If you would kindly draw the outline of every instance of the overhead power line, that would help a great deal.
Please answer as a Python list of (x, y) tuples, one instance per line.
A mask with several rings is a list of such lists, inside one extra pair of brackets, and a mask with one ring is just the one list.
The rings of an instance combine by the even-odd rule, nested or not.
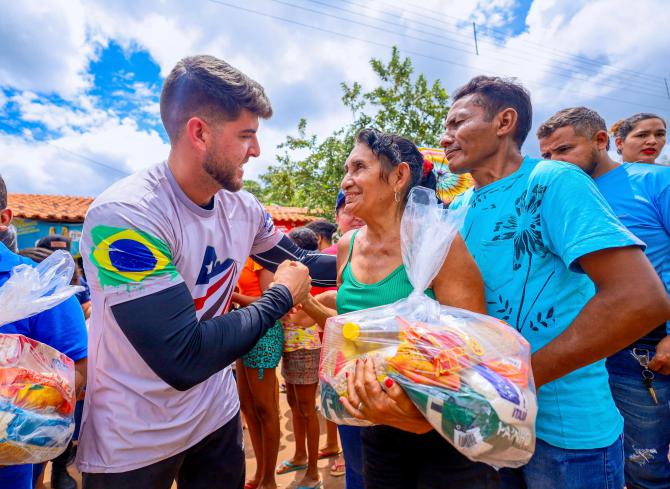
[[(316, 26), (285, 17), (280, 16), (238, 5), (222, 0), (207, 0), (208, 2), (224, 6), (238, 10), (273, 19), (340, 37), (346, 38), (365, 43), (386, 48), (393, 48), (391, 44), (384, 43)], [(463, 68), (471, 72), (478, 73), (482, 73), (482, 68), (456, 61), (411, 50), (401, 49), (407, 54), (413, 55)], [(598, 94), (588, 94), (589, 97), (598, 98), (635, 106), (650, 108), (656, 110), (662, 108), (657, 105), (651, 105)], [(557, 85), (549, 83), (543, 80), (523, 80), (527, 84), (542, 83), (542, 87), (549, 87), (572, 92), (584, 95), (583, 92), (574, 90), (562, 85)], [(500, 76), (502, 75), (491, 70), (490, 73)], [(663, 110), (668, 110), (664, 106)]]
[[(515, 59), (531, 62), (535, 65), (547, 66), (547, 72), (563, 78), (590, 81), (590, 77), (572, 66), (557, 66), (553, 63), (549, 63), (542, 59), (533, 59), (516, 54), (514, 50), (506, 49), (501, 51), (501, 47), (485, 40), (483, 41), (496, 47), (496, 62)], [(470, 53), (476, 52), (479, 56), (479, 50), (476, 45), (477, 41), (476, 36), (474, 45), (469, 41), (462, 41), (471, 37), (458, 33), (460, 40), (445, 36), (442, 32), (432, 34), (431, 38), (420, 37), (415, 35), (404, 34), (404, 37), (420, 41), (429, 44)], [(305, 7), (283, 0), (270, 0), (276, 3), (355, 24), (392, 34), (398, 35), (397, 29), (389, 29), (357, 20), (334, 15), (326, 12)], [(597, 80), (600, 85), (618, 89), (625, 89), (630, 92), (653, 97), (660, 96), (661, 90), (659, 86), (656, 92), (637, 90), (630, 86), (636, 84), (629, 79), (617, 84), (612, 83), (613, 76), (608, 74), (606, 80)], [(405, 30), (409, 30), (407, 25), (396, 22), (382, 20), (347, 9), (317, 0), (308, 0), (312, 3), (368, 19), (373, 19)], [(451, 44), (436, 41), (435, 38), (450, 40)], [(646, 84), (637, 83), (642, 88), (656, 89)], [(453, 44), (466, 45), (466, 49), (455, 46)], [(371, 8), (361, 5), (362, 9), (371, 10)], [(359, 4), (345, 0), (355, 5)], [(426, 32), (425, 27), (421, 31)]]
[(124, 176), (130, 175), (130, 173), (126, 171), (119, 169), (101, 162), (89, 157), (76, 152), (70, 150), (56, 144), (51, 141), (46, 141), (49, 145), (59, 150), (70, 154), (94, 164), (100, 166), (118, 173)]

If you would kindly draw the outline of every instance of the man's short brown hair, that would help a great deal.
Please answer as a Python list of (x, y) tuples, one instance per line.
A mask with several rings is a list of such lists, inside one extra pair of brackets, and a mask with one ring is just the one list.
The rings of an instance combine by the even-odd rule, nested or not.
[(207, 55), (198, 55), (184, 58), (177, 63), (164, 82), (160, 100), (160, 111), (163, 124), (172, 144), (178, 139), (185, 124), (191, 117), (198, 116), (205, 118), (224, 120), (235, 120), (245, 108), (263, 119), (272, 116), (272, 107), (261, 85), (221, 59)]
[[(538, 129), (536, 134), (539, 140), (550, 136), (558, 129), (565, 127), (572, 127), (576, 134), (590, 139), (594, 137), (596, 133), (602, 130), (607, 132), (607, 127), (604, 119), (596, 112), (585, 107), (575, 107), (560, 110), (541, 125)], [(610, 144), (609, 139), (608, 140), (606, 149), (609, 150)]]

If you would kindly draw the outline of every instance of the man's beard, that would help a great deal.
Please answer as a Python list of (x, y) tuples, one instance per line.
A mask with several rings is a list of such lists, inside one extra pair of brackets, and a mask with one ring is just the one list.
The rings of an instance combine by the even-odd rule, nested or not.
[(209, 151), (203, 163), (203, 168), (207, 174), (213, 178), (223, 189), (233, 192), (239, 191), (242, 187), (242, 181), (237, 179), (237, 169), (238, 167), (216, 158)]

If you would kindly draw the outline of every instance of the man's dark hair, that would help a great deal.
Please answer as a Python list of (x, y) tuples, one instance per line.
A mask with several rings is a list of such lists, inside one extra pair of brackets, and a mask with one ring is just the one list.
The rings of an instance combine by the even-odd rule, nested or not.
[[(585, 107), (575, 107), (560, 110), (541, 125), (536, 132), (538, 139), (542, 139), (550, 136), (557, 130), (563, 127), (572, 127), (575, 133), (581, 136), (591, 139), (600, 131), (608, 132), (605, 120), (596, 112)], [(609, 150), (610, 143), (608, 138), (606, 149)]]
[(319, 236), (320, 236), (328, 242), (331, 243), (334, 235), (337, 229), (336, 225), (326, 220), (317, 220), (309, 223), (305, 226)]
[(4, 180), (0, 174), (0, 210), (5, 210), (3, 209), (7, 208), (8, 203), (8, 199), (7, 188), (5, 183)]
[(262, 118), (269, 118), (272, 114), (272, 108), (262, 86), (226, 62), (215, 57), (206, 55), (199, 55), (184, 58), (177, 63), (164, 82), (160, 99), (160, 111), (163, 124), (172, 144), (178, 139), (186, 122), (195, 116), (217, 120), (235, 120), (244, 108)]
[(382, 177), (386, 178), (392, 170), (403, 162), (407, 163), (410, 167), (411, 177), (409, 184), (404, 191), (401, 201), (406, 203), (410, 190), (415, 186), (419, 185), (435, 190), (437, 182), (435, 174), (431, 171), (424, 172), (424, 156), (413, 142), (406, 138), (396, 134), (385, 133), (372, 128), (366, 128), (358, 134), (356, 141), (366, 145), (380, 161), (382, 170)]
[(301, 248), (305, 250), (312, 251), (318, 250), (318, 239), (316, 234), (311, 230), (306, 227), (299, 227), (293, 229), (288, 233), (288, 237)]
[(28, 248), (24, 248), (17, 253), (22, 256), (26, 257), (32, 260), (37, 263), (40, 263), (47, 258), (54, 252), (53, 250), (41, 247), (32, 247)]
[(454, 102), (468, 95), (475, 95), (474, 102), (484, 109), (489, 120), (502, 111), (508, 108), (513, 108), (517, 113), (517, 120), (514, 140), (520, 150), (532, 126), (532, 106), (530, 94), (520, 83), (511, 79), (481, 75), (471, 79), (467, 84), (456, 90), (452, 97)]

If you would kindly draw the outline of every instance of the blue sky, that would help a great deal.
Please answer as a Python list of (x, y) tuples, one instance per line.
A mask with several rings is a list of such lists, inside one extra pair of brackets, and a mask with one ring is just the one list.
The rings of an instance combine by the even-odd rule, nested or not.
[[(653, 111), (670, 119), (670, 99), (663, 79), (670, 76), (669, 37), (670, 10), (663, 0), (599, 0), (566, 2), (557, 0), (387, 0), (257, 0), (249, 3), (236, 0), (196, 0), (187, 3), (174, 0), (88, 0), (54, 0), (47, 3), (31, 0), (4, 5), (0, 25), (0, 155), (0, 169), (11, 191), (95, 196), (115, 180), (165, 158), (169, 148), (159, 117), (158, 100), (162, 80), (178, 59), (188, 54), (207, 53), (224, 58), (263, 84), (273, 102), (275, 116), (261, 125), (262, 156), (247, 165), (247, 178), (256, 178), (273, 162), (277, 144), (294, 131), (299, 118), (307, 117), (310, 129), (323, 138), (352, 118), (340, 104), (340, 83), (357, 81), (370, 88), (376, 83), (368, 62), (371, 57), (387, 59), (393, 44), (412, 59), (416, 70), (431, 79), (439, 78), (449, 93), (480, 72), (518, 77), (533, 93), (535, 126), (565, 106), (586, 105), (600, 112), (609, 123), (638, 111)], [(537, 143), (531, 133), (524, 149), (536, 155)], [(472, 23), (477, 25), (479, 55), (475, 54)]]

